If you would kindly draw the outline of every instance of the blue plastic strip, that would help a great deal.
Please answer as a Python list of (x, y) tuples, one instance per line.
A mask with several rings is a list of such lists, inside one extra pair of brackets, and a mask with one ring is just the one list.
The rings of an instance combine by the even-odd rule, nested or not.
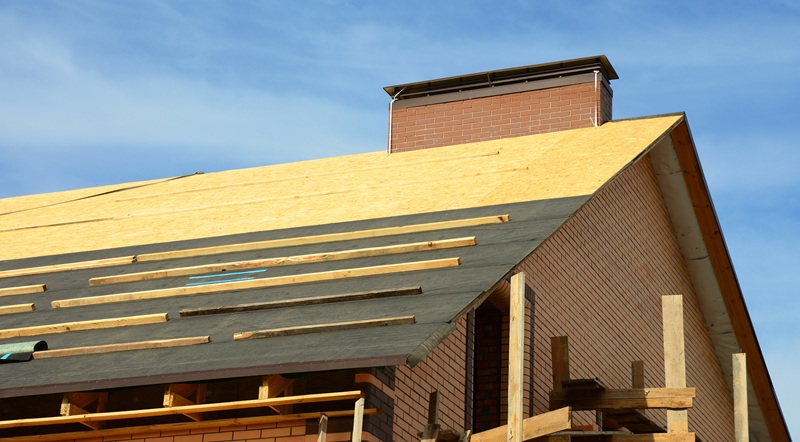
[(184, 284), (186, 286), (206, 285), (215, 284), (229, 282), (234, 282), (238, 281), (251, 280), (255, 278), (253, 277), (246, 277), (242, 278), (237, 278), (221, 280), (208, 281), (204, 281)]
[(11, 353), (6, 353), (8, 354), (4, 354), (1, 358), (0, 356), (0, 360), (4, 360), (8, 358), (10, 355), (11, 357)]
[(211, 278), (223, 276), (240, 275), (246, 274), (261, 273), (266, 272), (266, 269), (262, 269), (258, 270), (247, 271), (233, 272), (229, 272), (217, 274), (205, 275), (190, 276), (189, 279), (196, 279)]

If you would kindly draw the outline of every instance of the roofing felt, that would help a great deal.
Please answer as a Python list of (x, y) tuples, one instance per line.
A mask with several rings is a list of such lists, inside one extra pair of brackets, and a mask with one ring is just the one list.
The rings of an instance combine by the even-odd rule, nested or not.
[(678, 115), (607, 123), (599, 127), (557, 132), (387, 155), (380, 152), (229, 171), (55, 193), (0, 199), (0, 261), (14, 259), (237, 234), (493, 205), (592, 194), (680, 119)]

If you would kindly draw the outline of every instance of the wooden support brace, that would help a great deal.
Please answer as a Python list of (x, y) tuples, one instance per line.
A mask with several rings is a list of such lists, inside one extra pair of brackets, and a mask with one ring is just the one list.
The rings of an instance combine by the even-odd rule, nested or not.
[[(84, 393), (78, 392), (73, 393), (65, 393), (62, 399), (60, 414), (64, 416), (84, 415), (93, 413), (85, 409), (93, 408), (95, 413), (99, 413), (104, 412), (108, 396), (108, 392), (98, 392), (100, 393), (88, 392)], [(105, 422), (87, 422), (83, 421), (82, 424), (94, 430), (98, 430), (104, 427)]]
[(324, 412), (320, 417), (319, 422), (317, 442), (326, 442), (327, 433), (328, 417)]
[[(572, 426), (572, 410), (568, 407), (540, 414), (523, 420), (523, 427), (521, 440), (525, 442), (560, 431), (569, 430)], [(471, 435), (470, 442), (507, 442), (507, 426), (505, 425), (489, 430)]]
[(524, 371), (525, 309), (525, 273), (521, 272), (511, 276), (509, 323), (508, 400), (508, 413), (507, 442), (521, 442), (523, 427), (523, 381)]
[(352, 436), (352, 442), (361, 442), (362, 438), (362, 433), (364, 410), (364, 398), (361, 398), (356, 401), (354, 409), (354, 420)]
[[(680, 295), (662, 296), (662, 307), (665, 365), (665, 387), (670, 388), (686, 388), (686, 380), (683, 313), (683, 297)], [(669, 433), (688, 433), (688, 414), (686, 410), (667, 410), (667, 427)]]
[[(179, 406), (187, 406), (201, 404), (205, 402), (206, 384), (170, 384), (165, 387), (163, 406), (169, 408)], [(181, 413), (187, 417), (195, 421), (203, 421), (201, 413), (188, 413)]]
[(632, 388), (636, 389), (640, 389), (644, 388), (644, 362), (641, 360), (631, 362), (631, 384)]
[(744, 353), (732, 354), (733, 390), (734, 414), (735, 442), (749, 442), (748, 404), (747, 393), (747, 377), (746, 356)]
[(435, 442), (440, 432), (440, 427), (438, 423), (439, 415), (439, 403), (440, 395), (438, 391), (432, 391), (429, 396), (428, 413), (427, 424), (423, 432), (421, 439), (422, 442)]
[[(290, 395), (289, 389), (294, 382), (294, 379), (289, 379), (277, 374), (262, 377), (262, 384), (259, 388), (258, 399), (266, 399), (278, 397), (282, 395), (286, 396)], [(291, 405), (282, 405), (278, 406), (270, 406), (277, 414), (287, 414), (291, 413), (292, 409)]]

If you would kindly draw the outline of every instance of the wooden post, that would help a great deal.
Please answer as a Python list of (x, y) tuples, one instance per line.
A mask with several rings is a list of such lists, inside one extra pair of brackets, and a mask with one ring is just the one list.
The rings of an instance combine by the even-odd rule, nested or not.
[(631, 366), (631, 377), (632, 382), (631, 387), (637, 389), (644, 388), (644, 362), (641, 360), (637, 361), (632, 361)]
[(440, 427), (438, 423), (439, 411), (439, 392), (435, 390), (429, 394), (428, 417), (427, 424), (422, 435), (422, 442), (435, 442), (438, 437)]
[(525, 274), (521, 272), (511, 277), (510, 306), (508, 383), (508, 415), (507, 442), (522, 442), (523, 418), (523, 401), (522, 394), (524, 359), (525, 300)]
[(352, 442), (361, 442), (362, 429), (363, 425), (364, 402), (364, 398), (361, 398), (356, 401), (355, 405), (354, 414), (354, 420), (352, 436)]
[[(664, 337), (665, 374), (665, 386), (669, 388), (676, 387), (681, 388), (686, 387), (686, 376), (683, 317), (683, 299), (682, 295), (662, 296), (663, 333)], [(683, 433), (688, 432), (688, 410), (667, 410), (667, 427), (669, 433)]]
[(570, 379), (569, 352), (569, 344), (567, 336), (559, 336), (557, 337), (551, 337), (551, 354), (553, 373), (553, 390), (558, 391), (562, 390), (563, 386), (562, 382)]
[(746, 355), (744, 353), (732, 354), (733, 382), (734, 420), (735, 426), (735, 442), (748, 442), (749, 438), (747, 391)]
[(319, 426), (317, 442), (326, 442), (326, 441), (328, 418), (326, 414), (322, 414), (319, 421)]

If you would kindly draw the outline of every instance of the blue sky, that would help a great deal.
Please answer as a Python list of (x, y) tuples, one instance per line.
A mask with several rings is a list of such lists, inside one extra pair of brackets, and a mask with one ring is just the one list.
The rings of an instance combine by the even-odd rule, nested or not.
[(793, 377), (800, 362), (800, 329), (797, 325), (800, 251), (800, 148), (797, 141), (800, 134), (800, 0), (725, 1), (546, 1), (372, 2), (310, 0), (303, 2), (258, 1), (4, 1), (0, 1), (0, 197), (28, 194), (378, 150), (385, 148), (388, 98), (383, 86), (434, 78), (602, 54), (606, 54), (622, 78), (613, 82), (615, 119), (686, 111), (735, 267), (786, 418), (795, 436), (800, 437), (800, 386)]

